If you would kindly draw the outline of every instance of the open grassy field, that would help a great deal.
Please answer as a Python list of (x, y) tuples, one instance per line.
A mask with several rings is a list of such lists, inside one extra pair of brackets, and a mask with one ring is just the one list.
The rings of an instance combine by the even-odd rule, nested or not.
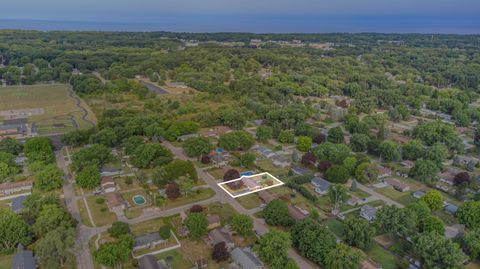
[(13, 266), (11, 264), (13, 259), (13, 255), (0, 255), (0, 269), (9, 269)]
[[(75, 95), (71, 95), (68, 84), (42, 84), (38, 85), (11, 86), (0, 89), (0, 111), (28, 109), (40, 109), (41, 111), (35, 115), (29, 116), (28, 123), (37, 125), (39, 133), (52, 133), (65, 132), (73, 129), (76, 124), (81, 128), (87, 128), (97, 121), (95, 116), (86, 103)], [(82, 118), (83, 114), (82, 107), (87, 113), (86, 119)], [(76, 105), (78, 101), (80, 108)]]

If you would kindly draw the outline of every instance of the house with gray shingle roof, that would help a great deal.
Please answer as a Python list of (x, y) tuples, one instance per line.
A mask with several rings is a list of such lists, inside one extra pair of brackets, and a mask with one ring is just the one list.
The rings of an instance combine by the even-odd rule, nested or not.
[(163, 243), (166, 241), (162, 238), (161, 238), (158, 232), (151, 232), (153, 233), (149, 233), (139, 236), (137, 236), (134, 240), (134, 245), (133, 249), (135, 250), (147, 248), (152, 248), (161, 243)]
[(368, 205), (365, 205), (361, 207), (360, 212), (360, 216), (365, 219), (371, 222), (375, 220), (376, 219), (376, 215), (377, 209), (373, 207)]
[(231, 256), (237, 266), (242, 269), (260, 269), (264, 268), (262, 263), (259, 258), (258, 258), (248, 249), (244, 249), (236, 247), (231, 253)]
[(311, 180), (311, 184), (315, 187), (315, 192), (316, 192), (321, 195), (323, 195), (327, 193), (331, 183), (324, 179), (320, 177), (315, 177)]
[(36, 267), (36, 262), (32, 251), (26, 250), (24, 250), (23, 246), (20, 244), (17, 252), (13, 258), (12, 267), (12, 269), (35, 269)]

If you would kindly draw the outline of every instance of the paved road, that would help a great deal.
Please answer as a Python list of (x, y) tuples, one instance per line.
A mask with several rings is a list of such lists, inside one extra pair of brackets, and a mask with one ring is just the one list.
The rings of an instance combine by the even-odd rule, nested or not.
[(57, 165), (63, 170), (66, 176), (65, 181), (63, 187), (64, 197), (67, 209), (73, 217), (79, 222), (77, 234), (77, 246), (76, 257), (77, 265), (79, 269), (89, 269), (93, 268), (93, 260), (89, 250), (88, 243), (89, 237), (85, 237), (85, 230), (87, 227), (83, 225), (81, 220), (80, 213), (77, 202), (77, 198), (74, 191), (72, 179), (70, 175), (64, 159), (63, 155), (60, 150), (55, 152)]
[[(254, 229), (261, 235), (268, 232), (268, 228), (262, 219), (256, 218), (252, 213), (252, 211), (246, 209), (236, 200), (230, 196), (218, 186), (216, 180), (208, 173), (199, 168), (196, 168), (198, 176), (206, 182), (217, 194), (220, 198), (221, 201), (227, 202), (240, 213), (252, 216)], [(309, 263), (306, 259), (301, 256), (292, 248), (288, 252), (288, 256), (295, 261), (300, 268), (305, 269), (313, 269), (316, 268)], [(186, 160), (194, 160), (186, 156), (185, 156), (182, 149), (173, 145), (169, 142), (165, 141), (163, 145), (170, 149), (174, 155), (179, 159)]]
[[(131, 225), (160, 217), (175, 215), (190, 208), (194, 204), (206, 205), (215, 202), (227, 202), (240, 213), (250, 215), (253, 219), (253, 225), (258, 234), (263, 234), (268, 232), (268, 228), (262, 219), (256, 218), (253, 214), (259, 211), (259, 208), (247, 210), (233, 198), (226, 193), (218, 186), (216, 181), (211, 175), (199, 168), (196, 168), (199, 177), (206, 182), (208, 186), (214, 190), (216, 194), (211, 198), (170, 209), (162, 210), (163, 209), (146, 210), (137, 218), (123, 220)], [(78, 207), (77, 200), (82, 198), (88, 195), (76, 196), (74, 192), (71, 177), (67, 176), (64, 186), (64, 193), (67, 207), (71, 214), (79, 221), (79, 225), (77, 237), (77, 244), (79, 249), (77, 253), (77, 264), (79, 269), (89, 269), (93, 268), (93, 260), (89, 250), (88, 242), (92, 238), (97, 236), (102, 233), (107, 231), (110, 225), (98, 227), (88, 227), (82, 224)], [(313, 269), (317, 268), (307, 260), (301, 256), (293, 249), (289, 249), (288, 256), (294, 260), (301, 269)], [(183, 150), (175, 146), (168, 142), (164, 142), (164, 145), (171, 150), (178, 159), (187, 160), (193, 160), (183, 154)], [(68, 176), (68, 172), (62, 153), (57, 151), (57, 160), (58, 164)]]
[(166, 90), (157, 85), (151, 83), (140, 79), (139, 82), (146, 87), (152, 92), (153, 92), (157, 94), (166, 94), (170, 93)]

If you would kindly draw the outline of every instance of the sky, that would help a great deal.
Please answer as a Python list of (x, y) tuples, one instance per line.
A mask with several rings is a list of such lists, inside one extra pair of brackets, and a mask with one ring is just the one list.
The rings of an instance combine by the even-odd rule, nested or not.
[(13, 0), (2, 4), (0, 19), (0, 28), (21, 28), (47, 30), (53, 29), (78, 30), (119, 30), (150, 31), (155, 30), (197, 32), (233, 31), (238, 32), (385, 32), (480, 33), (480, 0), (474, 0), (40, 0)]

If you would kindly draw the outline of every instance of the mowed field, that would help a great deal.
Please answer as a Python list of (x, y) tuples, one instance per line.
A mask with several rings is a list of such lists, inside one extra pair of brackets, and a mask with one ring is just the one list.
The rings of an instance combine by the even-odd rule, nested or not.
[(59, 133), (69, 131), (77, 127), (82, 128), (88, 128), (97, 122), (96, 117), (86, 103), (77, 96), (69, 91), (69, 85), (63, 84), (44, 84), (40, 85), (33, 85), (0, 87), (0, 111), (26, 109), (43, 109), (43, 113), (29, 117), (28, 120), (30, 126), (35, 125), (39, 133)]

